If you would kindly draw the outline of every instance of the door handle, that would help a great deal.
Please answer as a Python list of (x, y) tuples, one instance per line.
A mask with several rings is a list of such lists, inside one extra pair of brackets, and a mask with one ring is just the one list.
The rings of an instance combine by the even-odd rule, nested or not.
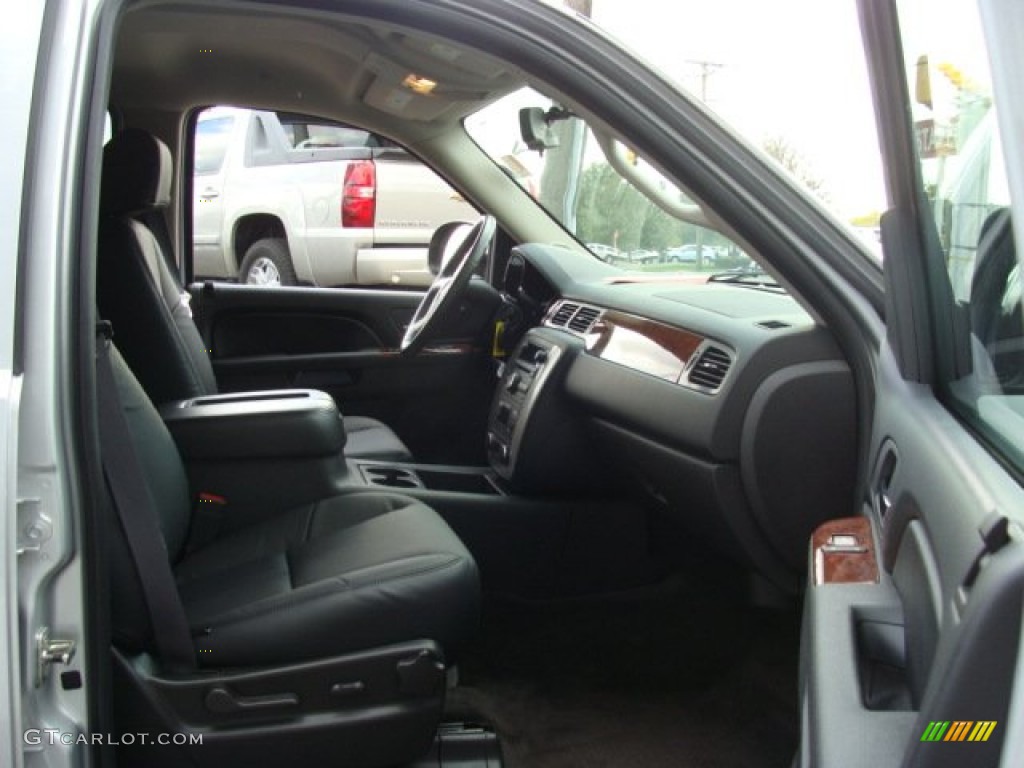
[(211, 200), (219, 197), (219, 192), (216, 188), (208, 187), (200, 193), (200, 200)]
[(879, 462), (873, 489), (873, 502), (879, 521), (884, 523), (893, 508), (894, 502), (892, 495), (892, 489), (898, 464), (898, 455), (894, 446), (890, 443), (884, 446), (882, 456)]

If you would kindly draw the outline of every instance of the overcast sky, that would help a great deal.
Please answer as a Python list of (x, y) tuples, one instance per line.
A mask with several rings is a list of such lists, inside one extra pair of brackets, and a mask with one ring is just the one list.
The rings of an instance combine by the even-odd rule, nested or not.
[(885, 209), (885, 202), (877, 138), (854, 0), (593, 0), (593, 20), (613, 33), (636, 53), (683, 84), (692, 94), (701, 94), (701, 61), (716, 65), (706, 79), (707, 103), (757, 146), (773, 135), (784, 138), (805, 157), (810, 173), (824, 180), (833, 208), (845, 218)]

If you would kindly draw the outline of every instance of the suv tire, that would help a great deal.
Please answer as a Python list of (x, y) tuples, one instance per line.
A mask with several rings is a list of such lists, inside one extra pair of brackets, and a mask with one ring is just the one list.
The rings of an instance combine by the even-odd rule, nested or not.
[(247, 251), (239, 271), (239, 283), (266, 286), (292, 286), (297, 284), (297, 280), (286, 241), (282, 239), (272, 239), (268, 238), (259, 240), (252, 244)]

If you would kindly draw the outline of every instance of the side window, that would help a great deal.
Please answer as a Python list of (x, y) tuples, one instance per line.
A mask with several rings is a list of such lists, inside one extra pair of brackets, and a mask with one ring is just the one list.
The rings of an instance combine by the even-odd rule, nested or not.
[(933, 214), (939, 244), (931, 262), (948, 277), (953, 305), (945, 310), (962, 318), (963, 338), (951, 339), (946, 347), (971, 350), (953, 381), (947, 382), (946, 397), (952, 408), (975, 427), (995, 449), (1024, 469), (1024, 315), (1021, 288), (1021, 256), (1015, 249), (1007, 174), (987, 52), (976, 5), (970, 2), (951, 3), (938, 14), (930, 4), (903, 2), (900, 7), (915, 130), (925, 203)]
[(198, 115), (194, 137), (193, 272), (197, 279), (230, 280), (268, 287), (299, 285), (324, 287), (355, 286), (423, 288), (432, 282), (425, 254), (434, 229), (449, 221), (475, 219), (479, 214), (433, 171), (390, 141), (360, 128), (316, 117), (280, 112), (214, 107)]

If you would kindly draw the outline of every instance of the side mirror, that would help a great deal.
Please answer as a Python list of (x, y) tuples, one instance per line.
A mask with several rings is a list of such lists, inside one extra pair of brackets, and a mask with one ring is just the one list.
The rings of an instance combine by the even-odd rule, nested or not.
[(427, 261), (429, 272), (436, 277), (448, 262), (464, 239), (472, 225), (467, 222), (459, 221), (452, 221), (441, 225), (434, 231), (428, 246)]

